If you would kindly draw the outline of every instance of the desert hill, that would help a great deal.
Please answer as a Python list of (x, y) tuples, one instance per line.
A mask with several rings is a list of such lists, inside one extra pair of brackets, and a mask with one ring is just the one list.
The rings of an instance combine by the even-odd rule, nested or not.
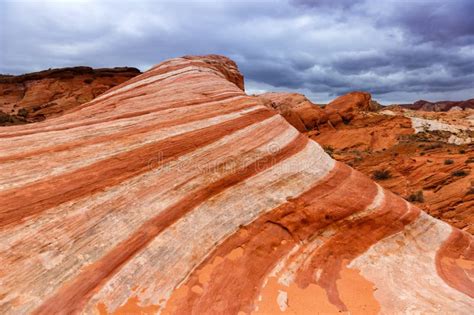
[[(429, 112), (408, 110), (400, 108), (385, 109), (378, 106), (371, 100), (370, 94), (362, 92), (353, 92), (338, 98), (323, 108), (312, 103), (301, 94), (289, 93), (266, 93), (259, 96), (267, 107), (276, 109), (294, 126), (322, 145), (333, 157), (350, 165), (374, 179), (384, 187), (416, 204), (432, 215), (470, 233), (474, 233), (474, 173), (474, 110), (468, 109), (462, 111), (442, 112)], [(296, 124), (301, 121), (301, 125)]]
[[(433, 313), (470, 314), (474, 306), (474, 288), (472, 278), (474, 254), (471, 235), (432, 217), (349, 166), (334, 160), (314, 141), (302, 134), (273, 109), (266, 107), (258, 97), (247, 96), (243, 90), (244, 82), (236, 64), (225, 57), (211, 55), (170, 59), (63, 115), (32, 124), (0, 128), (0, 216), (1, 232), (0, 313), (128, 313), (199, 314), (350, 313), (354, 314)], [(358, 114), (339, 104), (328, 116), (332, 126), (349, 125)]]
[(394, 108), (398, 106), (402, 108), (410, 109), (415, 110), (430, 111), (441, 112), (457, 110), (474, 109), (474, 99), (471, 99), (463, 101), (444, 101), (432, 102), (424, 100), (419, 100), (412, 104), (406, 104), (394, 105)]
[(65, 112), (93, 99), (113, 87), (141, 73), (138, 69), (128, 67), (95, 69), (88, 67), (73, 67), (69, 68), (53, 69), (16, 76), (8, 75), (0, 75), (0, 125), (11, 125), (44, 120), (46, 118), (57, 116)]

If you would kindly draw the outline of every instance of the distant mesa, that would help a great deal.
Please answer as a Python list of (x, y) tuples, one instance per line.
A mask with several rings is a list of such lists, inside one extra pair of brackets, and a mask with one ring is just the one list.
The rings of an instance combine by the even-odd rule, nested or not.
[(15, 76), (9, 75), (0, 75), (0, 125), (14, 125), (40, 121), (52, 117), (56, 117), (76, 108), (80, 105), (93, 99), (108, 90), (132, 78), (141, 73), (138, 69), (127, 67), (94, 69), (89, 67), (72, 67), (68, 68), (52, 69)]

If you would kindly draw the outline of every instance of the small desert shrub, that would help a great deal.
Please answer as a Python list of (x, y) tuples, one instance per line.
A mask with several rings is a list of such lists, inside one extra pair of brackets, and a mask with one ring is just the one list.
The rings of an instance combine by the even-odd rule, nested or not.
[(376, 180), (385, 180), (391, 178), (392, 176), (389, 170), (383, 169), (381, 170), (377, 170), (373, 172), (373, 178)]
[(465, 170), (458, 170), (451, 173), (452, 176), (460, 177), (463, 177), (468, 175), (468, 171), (467, 173)]
[(464, 154), (467, 152), (463, 149), (462, 149), (460, 150), (459, 151), (460, 154)]
[(467, 195), (473, 195), (474, 193), (474, 186), (471, 186), (467, 193)]
[(446, 159), (444, 162), (445, 165), (450, 165), (454, 163), (455, 162), (451, 159)]
[(87, 80), (86, 78), (83, 82), (87, 84), (91, 84), (93, 81), (93, 79), (89, 78)]
[(407, 201), (412, 202), (424, 202), (424, 199), (423, 192), (424, 191), (420, 190), (415, 193), (410, 194), (406, 199)]
[(323, 147), (323, 148), (326, 153), (330, 156), (333, 157), (334, 152), (334, 148), (332, 146), (328, 145), (326, 146)]
[(466, 164), (470, 163), (474, 163), (474, 157), (469, 157), (465, 162)]
[(23, 108), (22, 108), (18, 110), (18, 114), (17, 115), (22, 117), (26, 117), (28, 114), (28, 113), (27, 109)]
[(11, 121), (11, 116), (1, 111), (0, 112), (0, 123), (6, 123)]

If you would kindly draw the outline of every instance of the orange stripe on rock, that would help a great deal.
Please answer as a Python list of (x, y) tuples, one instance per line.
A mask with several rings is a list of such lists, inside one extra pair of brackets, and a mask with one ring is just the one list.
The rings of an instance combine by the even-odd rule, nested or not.
[(265, 170), (282, 161), (287, 159), (303, 149), (308, 141), (307, 137), (300, 134), (287, 146), (275, 153), (258, 160), (242, 169), (220, 179), (208, 186), (198, 189), (144, 224), (128, 239), (117, 246), (103, 258), (89, 266), (74, 280), (69, 284), (62, 288), (34, 312), (38, 314), (50, 314), (60, 311), (68, 313), (80, 311), (89, 298), (124, 264), (139, 251), (143, 248), (165, 229), (181, 217), (204, 201), (256, 174)]
[(132, 130), (128, 130), (95, 137), (71, 141), (67, 143), (25, 152), (17, 154), (9, 155), (4, 157), (0, 157), (0, 163), (14, 160), (15, 161), (33, 156), (36, 156), (41, 154), (65, 151), (82, 146), (89, 145), (111, 141), (119, 139), (122, 141), (128, 137), (135, 137), (141, 133), (145, 133), (150, 131), (168, 127), (177, 126), (188, 123), (206, 119), (221, 115), (229, 114), (255, 106), (255, 104), (243, 103), (241, 101), (235, 104), (231, 102), (224, 107), (220, 106), (221, 107), (213, 111), (211, 107), (205, 112), (176, 119), (172, 119), (141, 127), (136, 128)]
[(189, 101), (185, 101), (171, 102), (163, 107), (159, 107), (154, 109), (150, 108), (150, 109), (132, 112), (128, 112), (120, 115), (110, 116), (104, 118), (94, 119), (83, 121), (86, 120), (81, 118), (82, 122), (70, 124), (64, 123), (49, 129), (50, 125), (42, 125), (39, 123), (37, 128), (33, 128), (29, 130), (10, 133), (0, 133), (0, 138), (10, 138), (34, 134), (51, 132), (55, 131), (70, 130), (81, 127), (97, 125), (112, 121), (131, 118), (153, 113), (154, 113), (173, 108), (184, 107), (203, 104), (210, 102), (223, 101), (238, 96), (242, 95), (242, 93), (237, 93), (228, 95), (210, 98), (211, 97), (204, 97), (201, 99)]
[(449, 238), (443, 243), (436, 256), (436, 265), (438, 273), (440, 276), (448, 285), (457, 290), (464, 293), (474, 299), (474, 282), (470, 279), (474, 279), (474, 248), (471, 236), (466, 233), (454, 228)]
[[(400, 230), (417, 217), (418, 211), (406, 212), (405, 202), (395, 197), (400, 203), (394, 203), (391, 197), (386, 207), (363, 218), (356, 218), (352, 221), (343, 219), (368, 207), (372, 202), (377, 193), (377, 187), (370, 179), (338, 162), (329, 175), (307, 192), (270, 212), (264, 215), (248, 226), (242, 228), (218, 247), (201, 265), (177, 291), (178, 298), (172, 296), (166, 307), (166, 312), (184, 314), (193, 311), (212, 310), (218, 312), (224, 310), (237, 313), (238, 311), (251, 312), (263, 280), (279, 261), (298, 243), (312, 238), (329, 225), (335, 225), (340, 231), (317, 251), (313, 259), (311, 267), (301, 272), (298, 283), (301, 288), (309, 286), (313, 277), (314, 268), (321, 267), (323, 271), (319, 285), (327, 292), (329, 301), (341, 310), (348, 310), (340, 300), (336, 282), (342, 267), (347, 265), (350, 261), (365, 251), (378, 240)], [(367, 193), (348, 199), (347, 191), (355, 187), (360, 188)], [(230, 258), (237, 247), (243, 252), (237, 257)], [(399, 208), (392, 214), (387, 208), (390, 204)], [(385, 227), (388, 216), (392, 223)], [(358, 227), (362, 230), (361, 235), (357, 235)], [(330, 260), (335, 266), (324, 263)], [(214, 300), (219, 294), (220, 300)], [(321, 262), (316, 259), (321, 256)], [(373, 232), (376, 227), (378, 231)]]
[[(419, 216), (419, 210), (415, 208), (408, 208), (405, 201), (392, 193), (386, 192), (386, 197), (381, 208), (363, 217), (352, 220), (342, 221), (338, 224), (336, 234), (327, 239), (323, 244), (312, 253), (312, 257), (310, 262), (305, 269), (300, 271), (297, 275), (296, 280), (299, 285), (303, 287), (307, 286), (311, 283), (316, 283), (326, 290), (330, 302), (337, 306), (342, 311), (348, 311), (346, 305), (340, 298), (336, 282), (340, 277), (340, 272), (344, 268), (354, 259), (365, 252), (374, 244), (380, 240), (402, 230), (408, 224), (414, 221)], [(315, 270), (320, 270), (320, 274), (318, 279), (314, 279), (314, 274)]]
[(234, 119), (204, 128), (175, 136), (143, 146), (137, 149), (119, 154), (107, 159), (69, 173), (63, 174), (16, 189), (0, 192), (0, 201), (2, 207), (0, 214), (0, 227), (12, 225), (46, 210), (85, 195), (89, 195), (150, 170), (150, 163), (160, 152), (161, 156), (160, 163), (154, 163), (153, 166), (158, 167), (164, 163), (184, 154), (211, 143), (231, 133), (268, 118), (276, 114), (268, 109), (258, 109)]
[[(263, 280), (281, 258), (301, 239), (309, 235), (309, 231), (304, 228), (305, 225), (312, 226), (311, 232), (322, 227), (326, 226), (332, 222), (324, 219), (325, 215), (329, 210), (318, 208), (309, 209), (311, 202), (324, 196), (329, 196), (339, 186), (350, 178), (351, 169), (340, 163), (336, 163), (334, 169), (323, 179), (307, 192), (262, 216), (252, 223), (242, 228), (216, 248), (214, 252), (191, 274), (187, 282), (173, 294), (165, 309), (165, 313), (187, 314), (191, 312), (201, 313), (207, 311), (236, 313), (241, 310), (248, 313), (253, 310), (253, 303)], [(236, 248), (241, 253), (237, 256)], [(218, 294), (219, 300), (214, 299)], [(349, 211), (346, 215), (353, 213)]]

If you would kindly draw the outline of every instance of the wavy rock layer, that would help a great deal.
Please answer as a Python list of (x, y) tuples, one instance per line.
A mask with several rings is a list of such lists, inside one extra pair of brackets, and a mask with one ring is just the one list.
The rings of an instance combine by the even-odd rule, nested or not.
[(358, 313), (434, 312), (468, 314), (474, 306), (472, 237), (428, 216), (402, 199), (385, 190), (362, 174), (330, 158), (319, 145), (302, 135), (281, 117), (242, 92), (243, 80), (234, 62), (218, 56), (180, 58), (169, 60), (80, 107), (77, 111), (41, 123), (0, 129), (0, 240), (0, 313), (135, 313), (210, 314), (347, 312)]

